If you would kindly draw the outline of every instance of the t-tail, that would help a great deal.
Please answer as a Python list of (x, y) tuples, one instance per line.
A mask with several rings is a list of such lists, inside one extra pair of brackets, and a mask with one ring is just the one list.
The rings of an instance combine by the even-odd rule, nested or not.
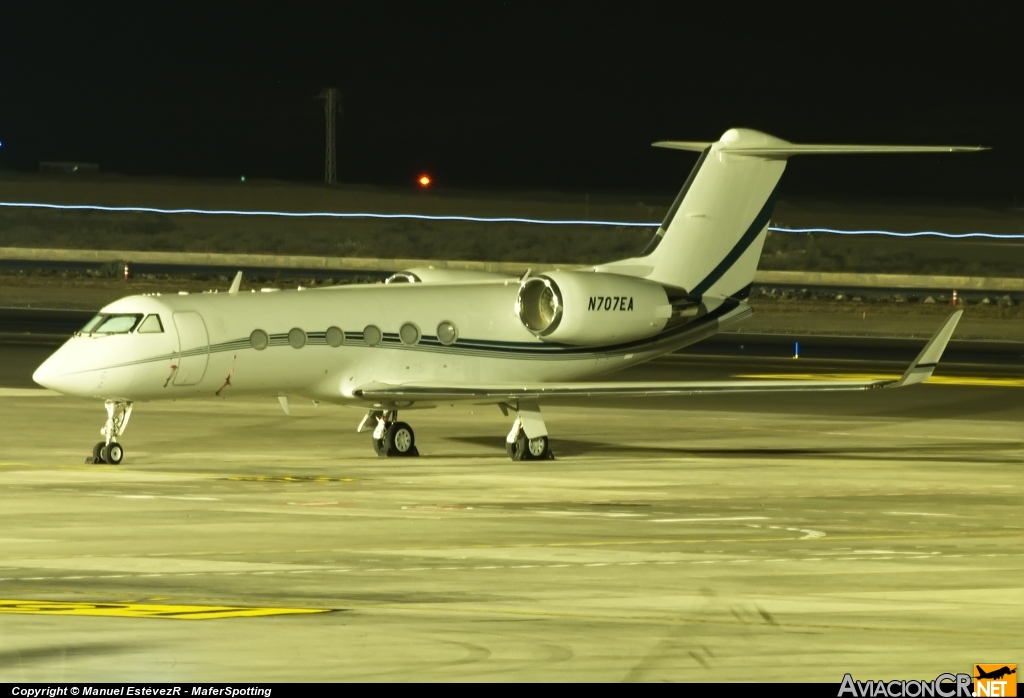
[(698, 160), (651, 242), (641, 256), (600, 266), (597, 271), (643, 277), (682, 291), (691, 298), (744, 298), (749, 292), (766, 236), (781, 177), (789, 156), (806, 154), (925, 153), (978, 151), (986, 148), (969, 146), (902, 146), (794, 144), (754, 130), (733, 128), (727, 131), (714, 143), (700, 142), (661, 141), (652, 144), (658, 147), (701, 152)]

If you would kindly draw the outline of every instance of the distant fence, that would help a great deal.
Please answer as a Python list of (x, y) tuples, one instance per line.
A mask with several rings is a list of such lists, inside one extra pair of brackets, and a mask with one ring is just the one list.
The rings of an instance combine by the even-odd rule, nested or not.
[[(389, 259), (313, 256), (144, 251), (134, 250), (91, 250), (0, 247), (0, 261), (91, 263), (104, 264), (117, 261), (191, 267), (230, 267), (381, 272), (423, 267), (495, 272), (519, 276), (529, 269), (539, 272), (560, 268), (567, 269), (582, 267), (574, 264), (531, 264), (520, 262), (496, 262), (455, 260)], [(761, 270), (755, 274), (754, 284), (800, 287), (877, 288), (915, 290), (956, 289), (961, 291), (1024, 292), (1024, 278), (996, 278), (956, 276), (784, 271)]]

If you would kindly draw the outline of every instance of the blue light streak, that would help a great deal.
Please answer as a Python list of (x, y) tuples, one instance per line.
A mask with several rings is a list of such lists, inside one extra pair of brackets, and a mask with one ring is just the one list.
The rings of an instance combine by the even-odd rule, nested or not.
[(67, 205), (40, 203), (0, 202), (0, 207), (17, 208), (32, 208), (58, 210), (82, 210), (112, 212), (127, 212), (169, 214), (174, 215), (183, 214), (250, 216), (264, 216), (294, 218), (378, 219), (392, 220), (399, 219), (493, 223), (521, 223), (551, 225), (587, 225), (621, 227), (657, 227), (661, 223), (655, 222), (635, 222), (588, 220), (554, 220), (512, 217), (486, 217), (400, 213), (391, 214), (363, 212), (291, 212), (269, 211), (214, 210), (184, 208), (180, 209), (164, 209), (149, 207), (132, 207), (89, 205)]
[[(76, 205), (18, 202), (0, 202), (0, 208), (14, 208), (135, 213), (149, 213), (169, 215), (205, 215), (298, 218), (405, 220), (449, 221), (483, 223), (518, 223), (563, 226), (592, 226), (638, 228), (657, 228), (660, 222), (617, 221), (572, 219), (542, 219), (519, 217), (491, 217), (402, 213), (342, 212), (301, 212), (201, 209), (186, 208), (166, 209), (153, 207), (111, 206), (83, 204)], [(855, 236), (874, 235), (902, 238), (935, 237), (950, 239), (968, 239), (975, 238), (1005, 240), (1024, 240), (1024, 234), (998, 234), (981, 232), (949, 233), (933, 231), (902, 232), (879, 230), (844, 230), (824, 227), (796, 228), (769, 226), (768, 231), (780, 233), (807, 234), (817, 233)]]
[(961, 239), (978, 238), (1008, 240), (1015, 239), (1024, 239), (1024, 234), (999, 234), (980, 232), (958, 233), (947, 233), (936, 231), (898, 232), (878, 230), (843, 230), (827, 228), (790, 228), (770, 226), (768, 231), (787, 233), (820, 233), (846, 235), (876, 235), (905, 238), (928, 237), (938, 237), (950, 239)]

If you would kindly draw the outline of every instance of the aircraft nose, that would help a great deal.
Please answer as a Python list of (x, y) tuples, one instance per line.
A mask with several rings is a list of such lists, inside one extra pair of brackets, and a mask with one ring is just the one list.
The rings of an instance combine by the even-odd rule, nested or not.
[(85, 385), (90, 374), (81, 372), (80, 361), (75, 360), (80, 358), (73, 346), (74, 340), (70, 340), (45, 360), (33, 373), (33, 380), (38, 384), (46, 388), (67, 394), (77, 394)]
[(34, 382), (46, 388), (53, 390), (61, 391), (60, 373), (56, 355), (52, 355), (39, 366), (34, 372), (32, 377)]

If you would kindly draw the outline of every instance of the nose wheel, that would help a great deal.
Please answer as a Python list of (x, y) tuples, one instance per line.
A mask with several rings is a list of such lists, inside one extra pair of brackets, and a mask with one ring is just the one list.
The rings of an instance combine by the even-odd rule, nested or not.
[(116, 440), (124, 432), (132, 412), (132, 402), (107, 400), (105, 404), (108, 415), (107, 422), (100, 432), (106, 439), (94, 445), (91, 457), (86, 458), (86, 464), (102, 464), (119, 465), (124, 455), (124, 447)]

